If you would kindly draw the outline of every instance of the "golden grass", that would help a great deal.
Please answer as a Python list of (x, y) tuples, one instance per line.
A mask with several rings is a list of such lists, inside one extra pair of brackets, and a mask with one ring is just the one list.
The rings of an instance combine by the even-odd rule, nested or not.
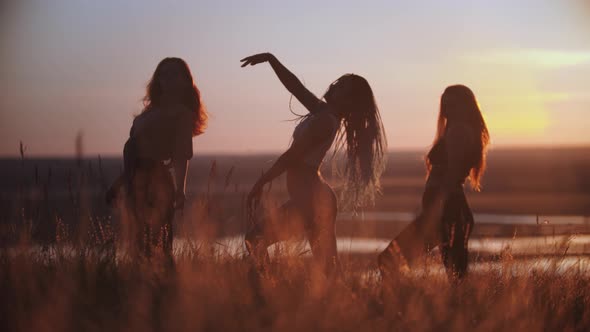
[[(126, 256), (117, 230), (120, 225), (105, 217), (93, 217), (85, 187), (91, 182), (82, 167), (68, 176), (67, 184), (71, 205), (69, 210), (55, 212), (49, 206), (51, 172), (45, 184), (35, 176), (34, 187), (40, 189), (35, 199), (23, 193), (35, 191), (23, 187), (14, 196), (14, 213), (2, 212), (0, 256), (0, 328), (4, 331), (308, 331), (385, 331), (428, 330), (479, 331), (520, 330), (580, 331), (590, 329), (590, 276), (575, 267), (565, 270), (557, 268), (562, 252), (556, 253), (554, 265), (545, 270), (535, 270), (519, 263), (506, 251), (498, 259), (502, 268), (480, 268), (472, 271), (461, 284), (449, 283), (446, 276), (426, 267), (441, 266), (439, 258), (428, 256), (413, 270), (421, 273), (403, 273), (383, 291), (379, 274), (375, 270), (375, 257), (342, 256), (343, 274), (341, 280), (327, 279), (313, 269), (308, 257), (293, 251), (278, 250), (266, 274), (261, 277), (253, 273), (251, 261), (241, 252), (216, 252), (206, 242), (215, 240), (215, 220), (211, 213), (223, 210), (223, 201), (210, 201), (209, 195), (192, 205), (197, 211), (191, 211), (194, 224), (184, 225), (177, 234), (191, 238), (201, 235), (204, 245), (187, 245), (175, 251), (175, 268), (169, 268), (157, 257), (149, 261)], [(36, 241), (47, 224), (55, 225), (50, 241)], [(99, 162), (98, 183), (104, 184)]]
[[(517, 263), (508, 255), (502, 259), (503, 268), (473, 271), (461, 284), (450, 284), (444, 274), (425, 272), (401, 275), (387, 292), (382, 292), (381, 281), (372, 260), (350, 258), (344, 260), (343, 280), (330, 280), (314, 272), (307, 258), (278, 253), (264, 277), (253, 274), (249, 258), (234, 253), (212, 254), (206, 246), (198, 248), (187, 246), (176, 254), (175, 268), (167, 270), (157, 257), (150, 261), (129, 259), (115, 254), (114, 248), (91, 245), (80, 247), (58, 244), (40, 252), (5, 249), (0, 254), (0, 308), (3, 330), (38, 331), (152, 331), (219, 331), (248, 330), (257, 331), (278, 330), (282, 331), (327, 330), (337, 331), (444, 330), (464, 331), (477, 329), (483, 331), (510, 330), (582, 330), (590, 325), (590, 277), (573, 268), (565, 272), (550, 268), (545, 272), (519, 271)], [(425, 257), (424, 265), (440, 264), (436, 258)]]

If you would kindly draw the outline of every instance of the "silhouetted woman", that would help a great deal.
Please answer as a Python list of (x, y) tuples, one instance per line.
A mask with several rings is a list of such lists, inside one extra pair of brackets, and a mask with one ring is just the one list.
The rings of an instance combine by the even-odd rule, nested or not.
[(137, 248), (142, 255), (151, 256), (154, 248), (162, 248), (165, 255), (171, 257), (173, 233), (172, 224), (175, 208), (182, 209), (184, 205), (186, 177), (188, 164), (193, 155), (192, 138), (203, 133), (208, 118), (201, 101), (200, 93), (195, 84), (188, 65), (181, 58), (165, 58), (158, 65), (147, 87), (143, 111), (134, 119), (129, 138), (124, 147), (124, 173), (107, 192), (107, 200), (112, 200), (120, 188), (124, 188), (127, 195), (125, 199), (132, 230), (135, 237)]
[(339, 268), (335, 232), (335, 220), (337, 212), (337, 200), (331, 188), (321, 176), (320, 167), (326, 154), (336, 140), (336, 151), (340, 146), (345, 146), (346, 165), (344, 171), (344, 194), (347, 204), (357, 207), (373, 200), (375, 191), (379, 189), (379, 180), (384, 164), (383, 160), (386, 141), (378, 109), (371, 88), (366, 80), (358, 75), (350, 74), (344, 75), (330, 85), (322, 101), (307, 89), (300, 81), (271, 54), (265, 53), (251, 56), (242, 60), (242, 67), (267, 62), (269, 63), (282, 83), (303, 105), (309, 112), (301, 120), (295, 129), (291, 146), (255, 184), (248, 197), (248, 206), (256, 204), (261, 194), (263, 186), (284, 172), (287, 176), (287, 188), (290, 199), (281, 208), (277, 216), (256, 221), (253, 227), (246, 235), (246, 245), (261, 269), (268, 260), (267, 247), (274, 243), (291, 237), (303, 229), (308, 237), (316, 265), (328, 274)]
[(481, 178), (485, 169), (486, 151), (489, 140), (489, 134), (474, 94), (467, 86), (455, 85), (446, 88), (441, 98), (437, 133), (432, 147), (426, 157), (428, 175), (422, 200), (422, 212), (417, 219), (405, 228), (378, 257), (379, 265), (385, 282), (394, 277), (400, 267), (413, 263), (422, 254), (438, 246), (441, 252), (443, 262), (449, 276), (459, 279), (466, 274), (468, 263), (468, 240), (473, 227), (473, 216), (465, 196), (463, 188), (464, 181), (468, 178), (473, 189), (479, 191)]

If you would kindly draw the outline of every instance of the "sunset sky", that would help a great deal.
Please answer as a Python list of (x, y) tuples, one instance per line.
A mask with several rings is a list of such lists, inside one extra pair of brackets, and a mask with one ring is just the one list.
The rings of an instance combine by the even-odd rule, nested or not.
[[(474, 90), (488, 122), (494, 146), (590, 145), (590, 7), (587, 0), (455, 1), (167, 1), (24, 1), (2, 2), (0, 17), (0, 156), (17, 155), (19, 141), (23, 141), (30, 155), (71, 155), (77, 133), (82, 132), (86, 154), (116, 155), (121, 153), (134, 114), (140, 113), (145, 86), (158, 62), (165, 56), (180, 56), (189, 63), (211, 116), (209, 127), (205, 134), (194, 139), (194, 153), (240, 153), (277, 152), (287, 147), (294, 124), (289, 109), (289, 95), (267, 65), (241, 69), (239, 59), (254, 53), (271, 51), (315, 93), (321, 95), (332, 81), (348, 71), (368, 78), (377, 97), (391, 149), (426, 149), (434, 134), (439, 96), (448, 84), (464, 83)], [(294, 111), (304, 112), (303, 106), (293, 101)]]

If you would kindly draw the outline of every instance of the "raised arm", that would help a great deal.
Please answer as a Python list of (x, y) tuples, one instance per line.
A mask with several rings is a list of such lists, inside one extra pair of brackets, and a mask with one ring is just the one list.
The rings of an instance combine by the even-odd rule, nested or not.
[(255, 65), (264, 62), (269, 62), (274, 71), (281, 82), (289, 92), (293, 94), (303, 105), (309, 112), (314, 113), (322, 107), (324, 103), (321, 99), (318, 98), (304, 86), (298, 78), (283, 65), (280, 62), (275, 56), (269, 53), (262, 53), (254, 55), (242, 59), (242, 67), (249, 65)]

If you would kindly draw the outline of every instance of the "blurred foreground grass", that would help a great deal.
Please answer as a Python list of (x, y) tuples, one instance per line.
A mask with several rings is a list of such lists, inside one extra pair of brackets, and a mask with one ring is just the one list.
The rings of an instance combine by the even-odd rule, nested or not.
[[(253, 276), (249, 259), (240, 251), (221, 251), (212, 249), (221, 220), (228, 213), (227, 202), (233, 199), (236, 207), (243, 206), (237, 183), (232, 197), (232, 167), (222, 178), (221, 194), (212, 199), (209, 189), (218, 172), (215, 162), (210, 166), (207, 194), (196, 199), (185, 219), (191, 220), (174, 231), (189, 243), (176, 249), (174, 268), (169, 268), (157, 256), (149, 262), (124, 255), (124, 239), (118, 236), (125, 225), (124, 220), (113, 220), (102, 212), (107, 210), (93, 199), (93, 189), (101, 199), (108, 182), (100, 158), (96, 169), (79, 160), (63, 179), (56, 176), (50, 167), (45, 175), (34, 166), (32, 175), (26, 170), (27, 162), (21, 153), (21, 173), (14, 180), (17, 185), (2, 195), (0, 210), (0, 331), (316, 331), (407, 331), (441, 330), (470, 331), (526, 330), (531, 331), (584, 331), (590, 329), (590, 275), (574, 264), (564, 271), (558, 263), (566, 258), (564, 250), (557, 250), (547, 269), (534, 269), (529, 265), (521, 264), (507, 251), (494, 258), (494, 265), (479, 264), (460, 285), (449, 283), (446, 276), (431, 267), (442, 267), (436, 255), (427, 256), (411, 273), (401, 274), (388, 292), (382, 293), (380, 276), (375, 269), (375, 255), (341, 255), (343, 266), (343, 280), (329, 280), (312, 269), (309, 257), (279, 245), (268, 273), (260, 280)], [(243, 229), (240, 207), (236, 208), (232, 221)], [(54, 206), (61, 187), (64, 187), (65, 204)], [(199, 245), (192, 245), (191, 239), (199, 238)], [(474, 257), (475, 262), (490, 258)]]
[[(590, 277), (573, 268), (566, 271), (515, 271), (519, 264), (508, 254), (501, 260), (505, 268), (473, 271), (463, 283), (456, 285), (449, 283), (445, 275), (417, 267), (422, 273), (403, 273), (390, 292), (382, 296), (380, 279), (372, 259), (350, 256), (343, 259), (343, 280), (329, 280), (313, 271), (308, 258), (282, 252), (277, 253), (268, 272), (256, 287), (248, 258), (238, 253), (214, 253), (205, 246), (187, 246), (175, 252), (175, 267), (168, 270), (157, 256), (150, 260), (135, 260), (115, 253), (114, 247), (89, 245), (76, 247), (69, 244), (57, 244), (44, 250), (31, 250), (25, 245), (0, 251), (0, 312), (2, 331), (180, 331), (306, 331), (311, 330), (344, 331), (439, 330), (470, 331), (522, 330), (581, 331), (590, 327)], [(422, 265), (441, 264), (436, 257), (426, 257)]]

